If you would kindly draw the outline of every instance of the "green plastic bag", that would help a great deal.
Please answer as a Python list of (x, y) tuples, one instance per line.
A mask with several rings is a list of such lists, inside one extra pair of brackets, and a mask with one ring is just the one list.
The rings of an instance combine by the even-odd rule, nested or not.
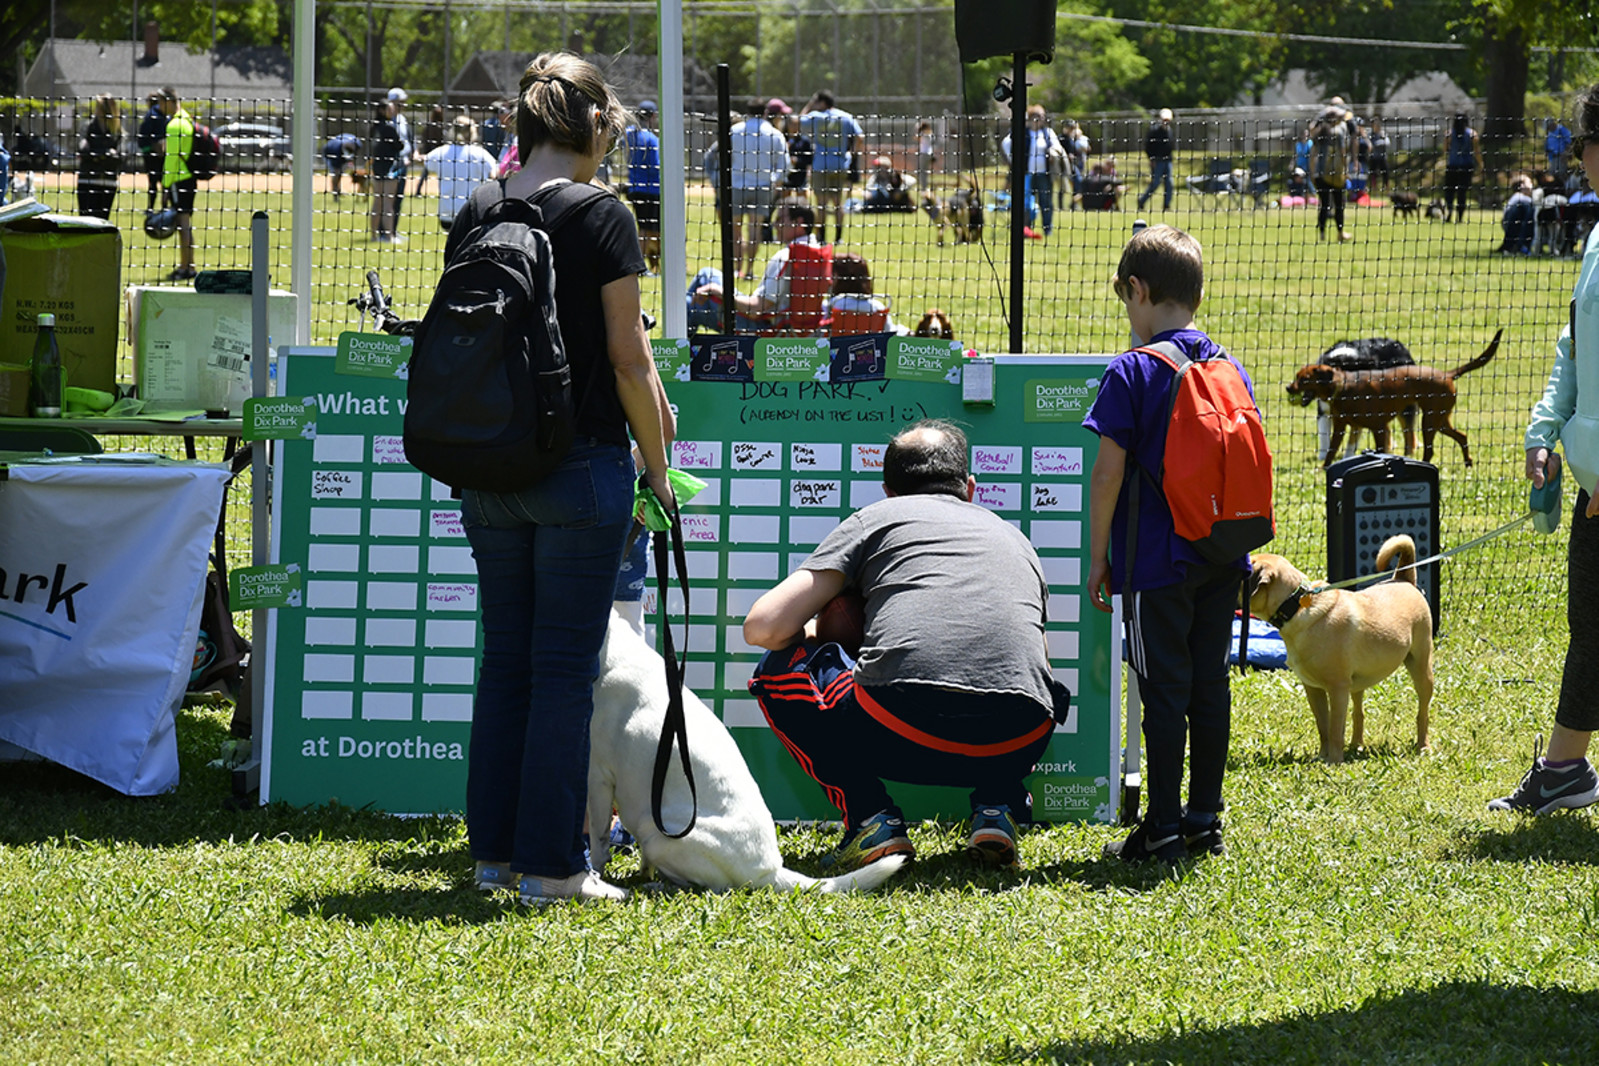
[[(647, 529), (659, 532), (668, 531), (671, 527), (671, 519), (649, 486), (645, 477), (640, 475), (636, 483), (634, 513), (641, 517)], [(693, 475), (674, 468), (668, 468), (667, 477), (680, 508), (706, 487), (706, 483)]]

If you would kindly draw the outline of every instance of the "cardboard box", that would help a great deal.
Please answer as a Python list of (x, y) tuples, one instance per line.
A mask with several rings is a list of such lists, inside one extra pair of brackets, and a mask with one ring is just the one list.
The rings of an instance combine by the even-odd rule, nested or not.
[(37, 331), (37, 315), (48, 311), (56, 315), (55, 331), (68, 385), (114, 391), (120, 321), (122, 236), (115, 225), (101, 219), (45, 214), (0, 225), (0, 239), (6, 264), (4, 290), (0, 297), (0, 363), (29, 364)]
[[(241, 294), (200, 293), (191, 288), (131, 286), (128, 290), (129, 336), (134, 346), (135, 381), (148, 411), (227, 409), (236, 416), (242, 411), (243, 401), (251, 395), (252, 296)], [(268, 296), (269, 337), (271, 346), (292, 342), (296, 321), (296, 295), (273, 289)]]

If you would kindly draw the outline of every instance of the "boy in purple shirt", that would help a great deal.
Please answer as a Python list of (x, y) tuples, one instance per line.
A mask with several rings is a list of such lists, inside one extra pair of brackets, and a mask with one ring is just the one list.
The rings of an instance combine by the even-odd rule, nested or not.
[[(1230, 727), (1230, 690), (1227, 660), (1233, 614), (1249, 564), (1247, 554), (1223, 566), (1208, 562), (1190, 542), (1177, 535), (1169, 506), (1159, 484), (1168, 425), (1168, 399), (1176, 371), (1161, 358), (1135, 349), (1119, 355), (1107, 368), (1084, 425), (1102, 438), (1090, 482), (1090, 564), (1086, 585), (1093, 606), (1110, 613), (1112, 592), (1123, 596), (1130, 666), (1137, 675), (1144, 706), (1143, 730), (1147, 755), (1148, 813), (1127, 839), (1107, 845), (1104, 853), (1136, 865), (1156, 859), (1172, 865), (1192, 855), (1222, 854), (1222, 788)], [(1181, 230), (1161, 224), (1136, 233), (1124, 249), (1113, 286), (1125, 306), (1133, 334), (1143, 345), (1170, 341), (1195, 361), (1227, 354), (1192, 322), (1204, 288), (1200, 243)], [(1122, 490), (1132, 477), (1144, 479), (1137, 494), (1136, 545), (1128, 543), (1130, 495)], [(1189, 757), (1189, 803), (1180, 803), (1185, 746)], [(1252, 381), (1238, 368), (1253, 397)]]

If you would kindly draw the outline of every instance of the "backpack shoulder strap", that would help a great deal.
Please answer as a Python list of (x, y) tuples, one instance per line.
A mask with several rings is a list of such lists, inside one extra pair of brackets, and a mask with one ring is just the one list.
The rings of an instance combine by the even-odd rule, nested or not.
[(570, 182), (549, 190), (539, 190), (528, 201), (541, 208), (544, 218), (543, 230), (551, 235), (568, 221), (599, 200), (612, 195), (606, 190), (591, 184)]

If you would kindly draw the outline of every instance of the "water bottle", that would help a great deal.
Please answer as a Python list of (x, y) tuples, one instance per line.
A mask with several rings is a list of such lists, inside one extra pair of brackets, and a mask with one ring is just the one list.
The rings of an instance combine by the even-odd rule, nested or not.
[(35, 417), (60, 418), (62, 411), (62, 370), (59, 350), (55, 334), (55, 316), (50, 313), (40, 313), (37, 318), (38, 330), (31, 364), (32, 386), (30, 401), (31, 414)]
[(1147, 227), (1147, 221), (1141, 218), (1139, 218), (1134, 220), (1132, 227), (1132, 233), (1136, 235)]

